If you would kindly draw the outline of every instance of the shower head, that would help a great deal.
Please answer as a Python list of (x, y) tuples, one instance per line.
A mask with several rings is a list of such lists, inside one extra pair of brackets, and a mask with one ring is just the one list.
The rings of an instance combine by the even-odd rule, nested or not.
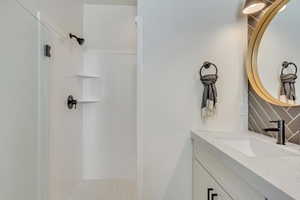
[(85, 39), (83, 38), (77, 38), (78, 43), (81, 45), (83, 45), (85, 41)]
[(69, 36), (71, 39), (75, 38), (79, 44), (79, 45), (83, 45), (85, 41), (85, 39), (84, 38), (80, 38), (75, 35), (71, 33), (70, 32)]

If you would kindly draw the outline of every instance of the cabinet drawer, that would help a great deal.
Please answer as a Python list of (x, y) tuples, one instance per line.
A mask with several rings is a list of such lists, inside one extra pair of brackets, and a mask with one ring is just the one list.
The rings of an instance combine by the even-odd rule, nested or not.
[(193, 159), (200, 163), (208, 172), (222, 187), (228, 193), (232, 199), (237, 200), (265, 200), (266, 198), (260, 193), (254, 189), (244, 180), (236, 174), (233, 170), (229, 168), (225, 165), (223, 160), (219, 156), (218, 158), (219, 153), (208, 144), (202, 141), (193, 141)]

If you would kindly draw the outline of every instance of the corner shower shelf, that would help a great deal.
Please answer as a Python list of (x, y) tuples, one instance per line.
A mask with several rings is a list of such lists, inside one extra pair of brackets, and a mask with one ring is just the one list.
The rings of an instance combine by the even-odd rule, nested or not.
[(100, 102), (100, 99), (92, 98), (82, 98), (84, 99), (80, 99), (79, 98), (78, 103), (83, 103), (81, 104), (88, 103), (95, 103)]
[(89, 74), (81, 73), (76, 75), (79, 77), (82, 78), (100, 78), (100, 76), (95, 74)]

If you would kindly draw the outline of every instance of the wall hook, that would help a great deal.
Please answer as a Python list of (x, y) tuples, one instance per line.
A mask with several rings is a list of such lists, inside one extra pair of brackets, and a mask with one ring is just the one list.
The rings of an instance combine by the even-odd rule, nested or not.
[(204, 62), (200, 69), (199, 73), (201, 78), (203, 78), (202, 70), (203, 71), (205, 69), (209, 69), (210, 67), (214, 67), (215, 69), (215, 74), (218, 75), (218, 69), (216, 65), (210, 62), (206, 62), (208, 61)]

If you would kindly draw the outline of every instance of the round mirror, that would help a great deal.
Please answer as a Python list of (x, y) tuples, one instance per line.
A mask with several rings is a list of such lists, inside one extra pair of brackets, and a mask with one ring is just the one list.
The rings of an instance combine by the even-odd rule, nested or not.
[(299, 12), (300, 8), (300, 1), (292, 0), (276, 0), (263, 13), (258, 20), (250, 40), (247, 61), (247, 70), (250, 83), (255, 92), (261, 97), (268, 102), (276, 105), (287, 106), (293, 106), (300, 105), (300, 73), (298, 76), (298, 64), (300, 68), (300, 40), (299, 38), (300, 34), (300, 16)]
[(300, 7), (300, 1), (293, 0), (291, 1), (279, 11), (268, 26), (263, 36), (258, 50), (257, 67), (258, 76), (263, 86), (272, 97), (289, 104), (295, 105), (300, 103), (300, 98), (296, 98), (300, 95), (300, 77), (298, 78), (298, 74), (297, 65), (300, 64), (300, 17), (299, 13)]

